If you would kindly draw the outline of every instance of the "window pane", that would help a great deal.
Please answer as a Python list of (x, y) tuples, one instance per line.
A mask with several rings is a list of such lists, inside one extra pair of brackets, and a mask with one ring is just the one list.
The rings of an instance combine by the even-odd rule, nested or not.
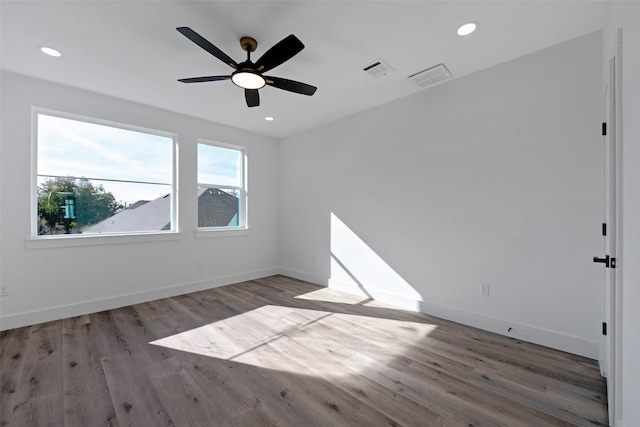
[(242, 151), (204, 144), (198, 144), (198, 183), (240, 187), (242, 186)]
[(38, 175), (57, 176), (68, 176), (170, 184), (172, 180), (172, 138), (150, 134), (40, 114), (38, 114), (38, 143), (37, 170)]
[(239, 220), (240, 204), (240, 190), (235, 190), (221, 189), (213, 187), (198, 187), (198, 227), (238, 227), (240, 224)]
[(174, 143), (173, 138), (42, 114), (38, 114), (37, 145), (37, 216), (37, 235), (68, 234), (128, 233), (173, 230), (173, 157)]

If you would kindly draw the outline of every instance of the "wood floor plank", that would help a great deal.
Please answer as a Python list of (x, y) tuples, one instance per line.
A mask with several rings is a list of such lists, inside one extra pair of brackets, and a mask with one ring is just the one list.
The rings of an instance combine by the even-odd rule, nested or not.
[[(412, 342), (403, 342), (389, 339), (378, 334), (374, 334), (359, 325), (356, 316), (334, 315), (328, 317), (315, 327), (325, 328), (320, 334), (328, 334), (333, 341), (338, 341), (344, 345), (350, 346), (360, 352), (379, 355), (377, 356), (383, 358), (403, 357), (408, 358), (437, 370), (462, 379), (469, 378), (475, 367), (470, 363), (463, 363), (448, 357), (428, 351), (419, 346), (421, 339), (416, 339)], [(388, 330), (399, 326), (396, 321), (385, 321), (383, 329)], [(354, 337), (360, 338), (354, 341)]]
[[(493, 425), (477, 413), (462, 414), (446, 397), (430, 392), (428, 387), (419, 394), (406, 393), (404, 388), (394, 379), (388, 381), (375, 374), (365, 375), (349, 366), (346, 362), (358, 353), (352, 349), (326, 339), (319, 340), (317, 335), (308, 329), (306, 329), (294, 337), (285, 337), (270, 344), (301, 363), (305, 363), (319, 375), (339, 384), (350, 379), (358, 383), (357, 390), (364, 390), (365, 395), (372, 388), (383, 394), (391, 394), (394, 398), (417, 403), (428, 413), (426, 420), (431, 420), (433, 416), (437, 415), (436, 419), (443, 415), (447, 418), (459, 421), (463, 419), (468, 423), (475, 425)], [(404, 413), (404, 421), (409, 425), (422, 425), (420, 411)], [(356, 390), (356, 397), (363, 399), (360, 393)], [(314, 347), (314, 354), (308, 351), (309, 347)], [(372, 367), (377, 362), (372, 359)], [(391, 412), (397, 416), (397, 412)]]
[(558, 407), (570, 413), (579, 412), (594, 425), (605, 425), (607, 418), (604, 410), (606, 407), (606, 395), (594, 392), (592, 390), (579, 387), (569, 383), (560, 382), (554, 379), (550, 379), (547, 391), (547, 402), (553, 402), (554, 407)]
[(124, 351), (101, 359), (104, 372), (115, 411), (120, 425), (127, 426), (175, 426), (175, 425), (159, 398), (155, 389), (148, 377), (144, 374), (143, 367), (137, 364), (133, 357), (131, 351)]
[(254, 351), (245, 353), (235, 359), (237, 362), (260, 366), (270, 366), (269, 370), (261, 370), (260, 373), (268, 384), (278, 384), (280, 396), (290, 405), (294, 408), (301, 421), (299, 425), (328, 426), (347, 426), (351, 425), (374, 426), (400, 426), (399, 423), (381, 413), (375, 408), (364, 403), (323, 378), (315, 377), (303, 366), (282, 355), (273, 349), (271, 344), (258, 347)]
[[(572, 398), (572, 403), (564, 404), (545, 391), (532, 390), (523, 384), (505, 380), (502, 376), (489, 373), (482, 373), (479, 371), (473, 374), (470, 379), (470, 383), (480, 388), (502, 395), (506, 398), (514, 400), (531, 407), (539, 410), (576, 426), (604, 426), (606, 422), (606, 415), (601, 409), (601, 403), (588, 409), (590, 410), (577, 411), (570, 405), (576, 405)], [(581, 414), (577, 416), (576, 412)]]
[(28, 352), (31, 345), (35, 338), (32, 339), (31, 328), (21, 328), (21, 329), (10, 331), (4, 331), (0, 333), (0, 391), (1, 395), (0, 404), (0, 427), (9, 424), (10, 415), (13, 413), (13, 409), (16, 404), (16, 391), (21, 380), (26, 360), (25, 356)]
[(82, 316), (62, 320), (63, 328), (62, 344), (63, 352), (62, 363), (64, 399), (64, 424), (78, 426), (100, 425), (109, 426), (119, 426), (110, 396), (109, 391), (100, 360), (101, 356), (107, 354), (108, 349), (94, 340), (96, 332), (89, 316)]
[(371, 426), (590, 426), (607, 424), (606, 386), (595, 361), (419, 313), (405, 311), (369, 299), (282, 276), (264, 278), (39, 325), (5, 331), (0, 334), (0, 426), (217, 426), (228, 427)]
[(260, 368), (235, 362), (194, 355), (187, 355), (187, 361), (183, 364), (192, 377), (220, 408), (220, 414), (234, 426), (263, 426), (267, 427), (278, 426), (296, 426), (296, 410), (281, 400), (279, 387), (274, 384), (267, 384), (263, 381), (255, 381)]
[[(322, 336), (330, 337), (330, 341), (335, 343), (334, 353), (337, 347), (344, 349), (348, 348), (353, 352), (347, 360), (343, 361), (344, 365), (362, 373), (356, 366), (353, 361), (362, 358), (371, 362), (368, 367), (378, 366), (386, 369), (395, 368), (389, 371), (364, 374), (372, 378), (381, 379), (381, 375), (392, 378), (392, 382), (385, 381), (381, 383), (400, 393), (407, 392), (406, 382), (413, 380), (405, 376), (404, 372), (410, 365), (418, 374), (429, 378), (429, 386), (438, 385), (439, 387), (431, 387), (429, 394), (429, 401), (447, 398), (456, 400), (455, 406), (466, 406), (468, 412), (472, 409), (473, 403), (459, 401), (462, 395), (461, 390), (465, 389), (466, 383), (462, 380), (468, 378), (470, 372), (467, 366), (450, 366), (434, 363), (427, 359), (425, 363), (418, 362), (412, 354), (401, 346), (396, 348), (396, 351), (390, 350), (388, 346), (384, 348), (375, 343), (375, 335), (365, 336), (359, 333), (352, 327), (347, 329), (350, 333), (335, 328), (330, 324), (335, 323), (335, 316), (323, 319), (323, 324), (315, 324), (312, 329), (306, 331), (317, 339)], [(352, 337), (363, 337), (355, 343)], [(479, 409), (476, 413), (476, 417), (481, 418)], [(446, 386), (440, 386), (442, 382)], [(418, 396), (409, 394), (415, 398)], [(493, 408), (494, 411), (501, 408)], [(487, 420), (494, 421), (487, 417)]]
[(233, 425), (219, 414), (224, 413), (209, 396), (196, 382), (190, 374), (184, 368), (177, 358), (173, 357), (163, 361), (155, 363), (145, 368), (145, 372), (156, 389), (159, 398), (171, 419), (178, 426), (207, 427), (213, 425), (223, 427), (229, 427)]
[[(476, 356), (469, 353), (467, 349), (432, 337), (432, 333), (436, 325), (429, 323), (403, 322), (385, 318), (379, 318), (368, 316), (341, 316), (340, 321), (349, 323), (358, 328), (366, 331), (369, 335), (380, 338), (381, 340), (410, 346), (417, 347), (430, 354), (435, 354), (451, 361), (459, 363), (465, 366), (474, 367), (480, 359)], [(454, 338), (455, 332), (451, 334), (450, 340)]]
[[(375, 412), (370, 407), (364, 423), (356, 424), (354, 420), (362, 420), (364, 416), (360, 411), (361, 404), (352, 399), (347, 399), (335, 388), (321, 380), (305, 376), (303, 372), (291, 372), (293, 363), (279, 364), (289, 361), (271, 350), (266, 345), (255, 351), (241, 356), (242, 361), (229, 361), (221, 363), (215, 359), (205, 358), (198, 363), (198, 371), (205, 374), (198, 379), (207, 378), (235, 398), (236, 402), (243, 402), (246, 406), (246, 410), (239, 409), (237, 403), (233, 406), (235, 411), (243, 415), (233, 423), (241, 422), (245, 425), (261, 425), (256, 421), (246, 422), (257, 415), (265, 421), (265, 425), (296, 426), (318, 426), (353, 425), (393, 425), (382, 418), (384, 424), (379, 423), (380, 418), (379, 414), (372, 421), (371, 414)], [(270, 365), (270, 369), (261, 368), (266, 364)], [(347, 409), (354, 409), (351, 413)]]
[(403, 426), (415, 426), (434, 425), (439, 417), (438, 413), (427, 408), (386, 387), (381, 387), (380, 384), (364, 376), (356, 376), (341, 363), (344, 358), (340, 358), (341, 350), (335, 348), (325, 351), (311, 354), (304, 340), (300, 340), (300, 334), (293, 337), (284, 337), (269, 344), (287, 357), (313, 372), (317, 376), (325, 379), (361, 401), (375, 408), (382, 413), (397, 420)]
[(50, 322), (27, 328), (31, 335), (25, 348), (19, 352), (24, 361), (22, 372), (15, 385), (15, 392), (12, 397), (12, 407), (8, 409), (8, 415), (7, 425), (24, 426), (57, 426), (63, 423), (63, 408), (62, 401), (63, 397), (62, 376), (62, 322)]
[[(332, 328), (331, 333), (327, 333), (328, 325), (322, 324), (333, 320), (335, 316), (323, 317), (320, 322), (314, 324), (303, 331), (309, 340), (302, 347), (305, 351), (296, 355), (301, 363), (308, 362), (311, 369), (319, 363), (316, 357), (309, 357), (309, 349), (313, 349), (312, 354), (320, 354), (322, 359), (329, 357), (335, 359), (337, 355), (342, 354), (343, 360), (339, 362), (333, 359), (332, 367), (327, 366), (323, 369), (326, 373), (330, 373), (329, 381), (341, 383), (341, 378), (348, 378), (352, 376), (343, 369), (346, 361), (358, 354), (366, 354), (374, 361), (388, 361), (392, 359), (401, 358), (406, 359), (406, 353), (401, 350), (397, 353), (381, 347), (374, 345), (364, 339), (358, 339), (360, 334), (348, 334)], [(447, 403), (438, 405), (438, 397), (442, 398), (447, 395), (441, 392), (441, 396), (429, 395), (428, 404), (435, 410), (443, 411)], [(296, 334), (288, 341), (279, 340), (271, 344), (279, 348), (285, 342), (290, 344), (286, 351), (290, 355), (293, 343), (301, 339), (301, 334)], [(400, 389), (395, 387), (400, 383), (394, 380), (388, 390), (396, 396), (403, 395)], [(465, 418), (462, 414), (452, 411), (447, 414), (449, 418), (461, 422)], [(423, 425), (419, 418), (410, 417), (409, 421), (406, 419), (402, 420), (409, 425)], [(477, 424), (480, 417), (478, 413), (473, 418)], [(484, 424), (492, 425), (495, 421), (489, 420)], [(438, 415), (433, 410), (429, 412)], [(332, 337), (328, 341), (325, 337)], [(319, 374), (323, 374), (315, 370)]]

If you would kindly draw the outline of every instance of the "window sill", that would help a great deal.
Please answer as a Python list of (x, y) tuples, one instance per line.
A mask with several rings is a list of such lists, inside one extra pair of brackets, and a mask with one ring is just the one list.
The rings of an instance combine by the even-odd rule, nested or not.
[(25, 241), (25, 245), (26, 249), (41, 249), (67, 247), (88, 246), (93, 246), (109, 244), (124, 244), (179, 240), (183, 237), (177, 232), (167, 232), (165, 233), (133, 234), (114, 234), (76, 235), (52, 236), (43, 236), (34, 238), (30, 238)]
[(250, 234), (248, 228), (220, 228), (218, 229), (197, 229), (194, 233), (196, 239), (205, 238), (224, 237), (246, 235)]

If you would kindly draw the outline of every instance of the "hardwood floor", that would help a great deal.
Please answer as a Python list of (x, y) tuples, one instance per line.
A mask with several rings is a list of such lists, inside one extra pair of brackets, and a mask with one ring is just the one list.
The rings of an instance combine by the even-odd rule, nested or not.
[(0, 360), (0, 426), (228, 426), (530, 426), (607, 425), (606, 389), (595, 361), (485, 332), (421, 314), (409, 312), (282, 276), (276, 276), (186, 295), (2, 332)]

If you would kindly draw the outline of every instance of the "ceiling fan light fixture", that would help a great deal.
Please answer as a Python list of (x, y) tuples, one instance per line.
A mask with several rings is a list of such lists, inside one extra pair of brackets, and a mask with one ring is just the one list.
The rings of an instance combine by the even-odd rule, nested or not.
[(469, 35), (474, 32), (477, 28), (477, 23), (473, 22), (469, 22), (464, 24), (458, 28), (457, 33), (460, 36), (465, 36)]
[(260, 75), (254, 72), (244, 70), (240, 70), (234, 73), (233, 73), (231, 78), (233, 83), (242, 88), (247, 89), (259, 89), (265, 86), (266, 82), (264, 78)]

